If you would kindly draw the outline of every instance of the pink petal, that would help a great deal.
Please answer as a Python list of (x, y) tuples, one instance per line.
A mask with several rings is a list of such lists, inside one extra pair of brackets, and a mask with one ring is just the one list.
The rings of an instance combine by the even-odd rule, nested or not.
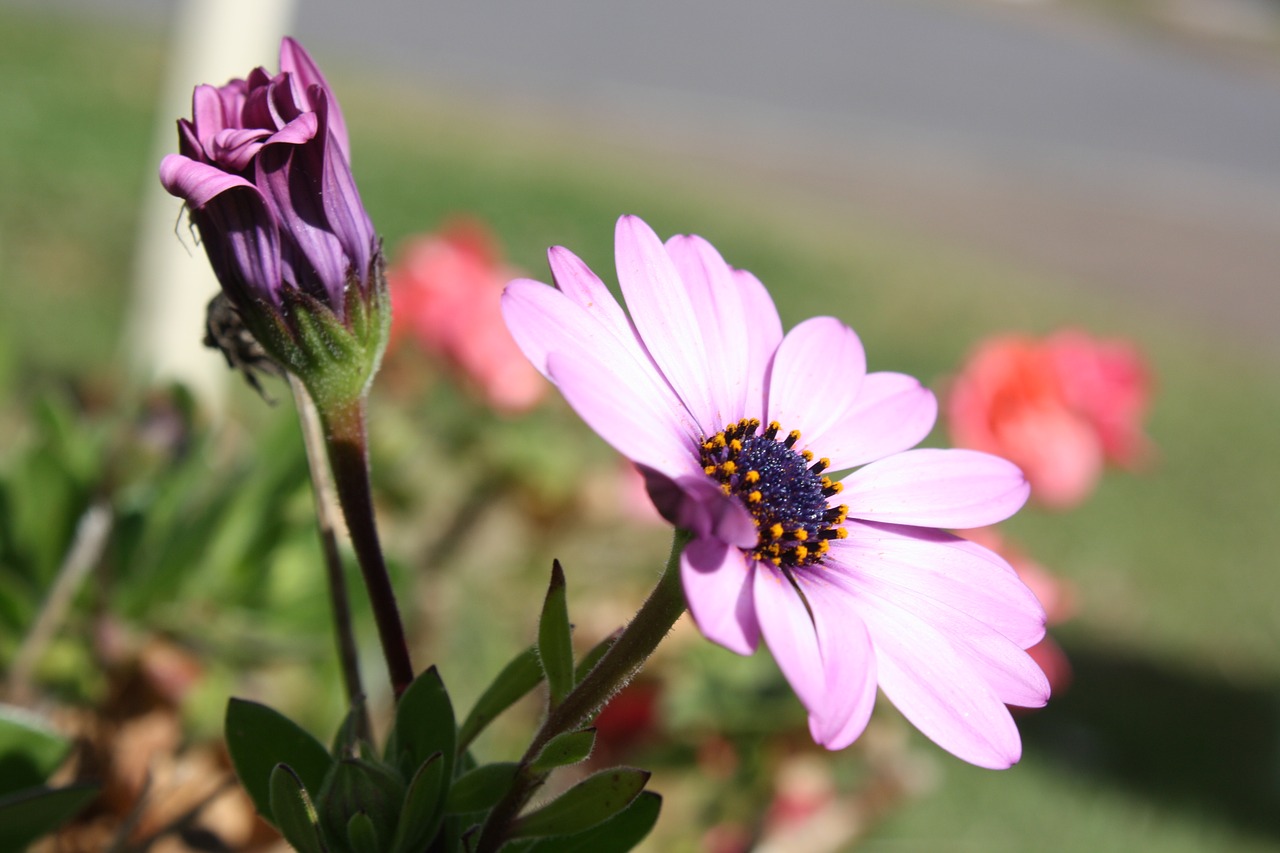
[(1029, 493), (1029, 486), (1018, 467), (1001, 458), (976, 451), (955, 449), (916, 449), (893, 455), (863, 467), (844, 480), (844, 491), (836, 500), (848, 506), (851, 517), (872, 521), (923, 526), (960, 529), (994, 524), (1012, 515), (1024, 504)]
[(925, 620), (870, 595), (860, 598), (861, 611), (876, 650), (879, 684), (885, 694), (913, 725), (944, 749), (975, 765), (1000, 770), (1016, 764), (1021, 754), (1020, 736), (1013, 720), (997, 693), (979, 676), (967, 655), (957, 650), (940, 632)]
[(584, 419), (625, 456), (673, 477), (701, 470), (692, 449), (699, 439), (688, 413), (656, 374), (634, 339), (629, 346), (557, 289), (529, 280), (517, 280), (508, 285), (502, 297), (502, 314), (515, 341), (536, 368), (561, 387), (562, 394)]
[(776, 351), (783, 338), (782, 326), (776, 307), (764, 285), (752, 273), (742, 270), (734, 270), (732, 274), (742, 300), (747, 324), (745, 331), (748, 355), (745, 416), (763, 418), (765, 411), (765, 388), (770, 366)]
[(567, 402), (588, 425), (619, 452), (637, 464), (651, 468), (674, 479), (689, 474), (703, 475), (693, 448), (695, 440), (688, 437), (658, 386), (651, 382), (649, 373), (630, 360), (629, 356), (577, 347), (550, 353), (547, 360), (549, 378), (558, 385)]
[(810, 714), (810, 730), (816, 742), (832, 750), (844, 749), (859, 737), (868, 723), (876, 698), (876, 660), (866, 627), (858, 613), (856, 599), (846, 591), (828, 583), (808, 581), (802, 576), (797, 578), (811, 608), (816, 629), (825, 685), (825, 696), (820, 714)]
[(775, 354), (767, 391), (767, 420), (780, 422), (784, 432), (798, 429), (801, 433), (801, 446), (813, 447), (813, 441), (835, 421), (856, 395), (866, 370), (865, 353), (856, 333), (837, 319), (829, 317), (818, 317), (807, 320), (793, 328), (782, 341)]
[(935, 395), (912, 377), (897, 373), (877, 372), (866, 375), (852, 403), (832, 425), (811, 440), (810, 445), (816, 454), (831, 459), (830, 470), (839, 471), (868, 463), (912, 448), (926, 437), (932, 429), (937, 415), (938, 405)]
[(681, 573), (686, 600), (691, 614), (704, 636), (730, 650), (742, 655), (748, 655), (755, 651), (759, 640), (759, 626), (755, 618), (751, 584), (753, 567), (740, 549), (713, 538), (699, 538), (687, 545), (681, 557)]
[(849, 538), (832, 541), (827, 564), (835, 570), (884, 589), (923, 597), (974, 617), (1024, 649), (1043, 638), (1046, 618), (1041, 604), (1012, 568), (995, 553), (953, 535), (932, 529), (849, 522), (846, 526)]
[(714, 434), (726, 425), (718, 421), (711, 395), (702, 329), (707, 320), (696, 315), (689, 294), (664, 246), (649, 226), (635, 216), (623, 216), (617, 223), (615, 238), (616, 261), (619, 281), (627, 306), (644, 345), (659, 368), (697, 422), (701, 436)]
[(564, 247), (554, 246), (548, 250), (548, 261), (556, 287), (604, 326), (612, 330), (621, 340), (634, 340), (635, 334), (626, 315), (606, 286), (581, 259)]
[(771, 653), (791, 686), (810, 713), (821, 718), (826, 692), (826, 685), (816, 628), (803, 601), (789, 580), (778, 570), (767, 564), (757, 563), (753, 589), (756, 618)]
[(687, 289), (695, 316), (706, 320), (702, 327), (708, 365), (708, 379), (714, 407), (714, 416), (722, 427), (744, 418), (749, 366), (748, 340), (744, 332), (748, 323), (739, 289), (732, 276), (732, 271), (714, 248), (705, 240), (697, 236), (677, 235), (667, 240), (666, 249)]
[[(951, 603), (931, 595), (908, 583), (895, 583), (891, 576), (894, 565), (883, 566), (879, 575), (867, 568), (874, 565), (874, 559), (862, 559), (854, 570), (832, 578), (848, 595), (861, 601), (871, 598), (909, 614), (936, 629), (972, 668), (976, 677), (991, 688), (1002, 703), (1030, 707), (1040, 707), (1048, 700), (1050, 689), (1045, 676), (1024, 649), (976, 614), (957, 609), (962, 600)], [(834, 561), (846, 559), (845, 553), (829, 561), (835, 571)]]

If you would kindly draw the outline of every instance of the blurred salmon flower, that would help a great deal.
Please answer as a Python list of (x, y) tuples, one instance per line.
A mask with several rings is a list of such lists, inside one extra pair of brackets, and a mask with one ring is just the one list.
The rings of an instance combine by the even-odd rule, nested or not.
[(395, 319), (390, 336), (397, 346), (407, 338), (460, 374), (493, 409), (505, 413), (518, 413), (534, 407), (545, 395), (549, 386), (521, 354), (502, 320), (500, 303), (503, 287), (517, 273), (503, 263), (493, 235), (478, 221), (460, 219), (437, 233), (416, 238), (401, 248), (387, 273)]
[(1132, 468), (1150, 455), (1149, 443), (1141, 428), (1151, 394), (1151, 373), (1137, 349), (1125, 341), (1100, 341), (1080, 331), (1066, 330), (1041, 340), (1015, 335), (990, 338), (979, 345), (952, 382), (946, 409), (953, 444), (1001, 455), (1020, 465), (1032, 486), (1032, 496), (1048, 507), (1067, 508), (1082, 502), (1096, 486), (1106, 462)]

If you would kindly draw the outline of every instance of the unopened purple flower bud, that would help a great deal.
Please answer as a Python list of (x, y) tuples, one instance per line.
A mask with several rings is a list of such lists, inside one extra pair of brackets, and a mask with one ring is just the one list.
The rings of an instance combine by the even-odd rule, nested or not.
[[(280, 73), (273, 75), (261, 68), (221, 86), (200, 85), (194, 90), (192, 119), (179, 119), (179, 153), (164, 157), (159, 174), (166, 191), (184, 200), (221, 286), (252, 332), (275, 359), (307, 381), (313, 354), (306, 353), (306, 325), (321, 325), (328, 335), (351, 331), (372, 375), (384, 343), (388, 309), (379, 243), (351, 174), (346, 124), (338, 104), (320, 70), (299, 43), (286, 37), (280, 46)], [(296, 311), (323, 315), (299, 321)]]

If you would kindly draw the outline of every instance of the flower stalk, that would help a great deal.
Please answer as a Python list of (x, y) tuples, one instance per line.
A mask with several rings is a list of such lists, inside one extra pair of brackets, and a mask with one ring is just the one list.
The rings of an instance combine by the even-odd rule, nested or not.
[(360, 738), (372, 743), (372, 731), (365, 704), (365, 697), (358, 662), (358, 652), (352, 625), (350, 602), (335, 530), (336, 526), (332, 511), (336, 496), (326, 457), (324, 431), (314, 404), (301, 381), (292, 374), (286, 373), (298, 413), (304, 440), (322, 549), (324, 556), (339, 659), (349, 706), (357, 715), (357, 731)]
[(552, 709), (535, 735), (521, 760), (519, 771), (503, 799), (490, 811), (475, 848), (478, 853), (495, 853), (504, 842), (512, 824), (531, 797), (550, 774), (532, 769), (534, 763), (548, 743), (557, 736), (579, 728), (633, 678), (686, 609), (679, 568), (681, 553), (692, 537), (687, 531), (676, 529), (670, 555), (660, 580), (642, 606), (600, 660), (563, 700)]
[(373, 610), (394, 696), (398, 701), (413, 680), (414, 674), (402, 621), (379, 541), (374, 512), (368, 462), (365, 399), (361, 396), (345, 404), (319, 410), (326, 448), (339, 500)]

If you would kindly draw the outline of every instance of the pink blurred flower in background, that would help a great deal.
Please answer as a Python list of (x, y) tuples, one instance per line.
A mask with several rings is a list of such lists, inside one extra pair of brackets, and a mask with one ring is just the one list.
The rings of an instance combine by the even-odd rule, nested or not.
[(1020, 465), (1031, 484), (1033, 497), (1045, 505), (1063, 509), (1078, 504), (1095, 488), (1106, 462), (1132, 468), (1150, 455), (1150, 445), (1141, 427), (1151, 395), (1151, 374), (1139, 351), (1127, 341), (1102, 341), (1077, 330), (1064, 330), (1042, 340), (1016, 335), (989, 338), (978, 346), (952, 382), (947, 402), (948, 423), (954, 445), (996, 453)]
[(401, 346), (407, 338), (454, 370), (496, 411), (516, 414), (534, 407), (545, 395), (549, 386), (520, 353), (501, 318), (500, 301), (503, 288), (518, 273), (503, 262), (494, 237), (482, 223), (472, 220), (459, 220), (445, 226), (440, 232), (415, 238), (401, 247), (387, 273), (393, 307), (392, 346)]

